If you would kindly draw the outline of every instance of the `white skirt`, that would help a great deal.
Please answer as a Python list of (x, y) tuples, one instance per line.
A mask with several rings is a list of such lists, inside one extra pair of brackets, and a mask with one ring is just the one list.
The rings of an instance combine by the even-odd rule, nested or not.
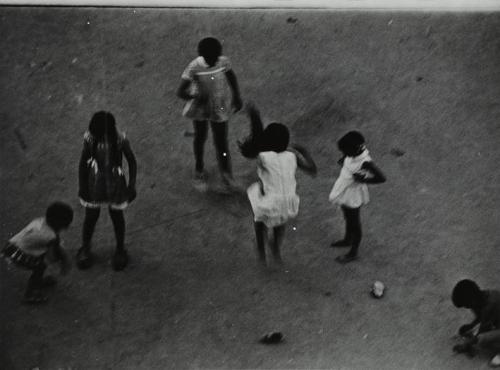
[(262, 222), (268, 227), (275, 227), (285, 224), (288, 220), (297, 216), (299, 208), (300, 198), (295, 194), (290, 195), (272, 194), (268, 194), (262, 195), (261, 190), (260, 183), (253, 183), (247, 190), (248, 197), (251, 204), (254, 215), (254, 221), (258, 222)]

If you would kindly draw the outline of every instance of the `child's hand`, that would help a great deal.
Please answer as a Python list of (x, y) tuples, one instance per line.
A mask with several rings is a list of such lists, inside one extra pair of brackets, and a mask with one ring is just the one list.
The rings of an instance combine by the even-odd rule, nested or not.
[(356, 182), (364, 183), (367, 177), (366, 178), (366, 174), (360, 173), (355, 173), (354, 172), (353, 177)]
[(135, 187), (136, 186), (129, 186), (128, 191), (128, 201), (129, 203), (136, 199), (137, 193)]

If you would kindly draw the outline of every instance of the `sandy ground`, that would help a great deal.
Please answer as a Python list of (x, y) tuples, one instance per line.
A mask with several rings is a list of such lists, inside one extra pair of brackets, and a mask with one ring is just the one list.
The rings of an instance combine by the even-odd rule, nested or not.
[[(475, 279), (484, 287), (499, 287), (500, 172), (497, 167), (500, 159), (500, 14), (388, 13), (128, 9), (4, 8), (0, 9), (0, 74), (1, 240), (6, 240), (58, 198), (75, 205), (75, 222), (64, 236), (66, 247), (73, 256), (79, 246), (83, 212), (77, 201), (77, 167), (83, 134), (93, 113), (101, 109), (112, 111), (131, 142), (139, 160), (138, 199), (127, 211), (127, 245), (133, 261), (124, 273), (113, 273), (109, 261), (115, 245), (109, 216), (103, 212), (93, 243), (100, 261), (88, 272), (74, 269), (51, 293), (51, 300), (42, 307), (23, 306), (20, 302), (28, 274), (1, 266), (1, 369), (194, 369), (198, 368), (487, 369), (488, 352), (471, 359), (452, 354), (453, 337), (459, 325), (471, 319), (469, 313), (455, 309), (449, 299), (452, 286), (463, 277)], [(181, 117), (182, 103), (174, 96), (182, 70), (195, 55), (197, 41), (208, 34), (220, 38), (239, 78), (243, 98), (255, 100), (267, 121), (280, 120), (291, 127), (293, 139), (309, 147), (320, 169), (316, 179), (298, 175), (301, 215), (288, 226), (283, 254), (286, 265), (285, 271), (263, 273), (256, 270), (251, 212), (243, 195), (198, 194), (191, 187), (193, 164), (190, 138), (182, 136), (189, 123)], [(333, 260), (340, 252), (327, 247), (343, 233), (342, 215), (328, 204), (327, 197), (337, 171), (336, 139), (354, 127), (365, 134), (371, 154), (389, 178), (385, 185), (371, 188), (372, 201), (362, 212), (364, 234), (360, 261), (343, 267)], [(230, 136), (235, 175), (245, 186), (255, 180), (255, 166), (237, 153), (235, 141), (248, 133), (247, 119), (240, 113), (231, 119)], [(258, 337), (271, 330), (282, 330), (287, 341), (274, 347), (257, 344)], [(389, 287), (383, 300), (373, 300), (368, 293), (373, 280), (381, 280)], [(210, 141), (206, 153), (212, 183), (217, 183), (217, 169)]]

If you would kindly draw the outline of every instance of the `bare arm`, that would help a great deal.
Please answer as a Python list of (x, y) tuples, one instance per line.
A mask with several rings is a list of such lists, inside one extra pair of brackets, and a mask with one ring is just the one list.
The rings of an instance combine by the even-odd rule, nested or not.
[(128, 164), (129, 172), (129, 181), (128, 185), (129, 193), (129, 200), (130, 202), (135, 199), (136, 195), (136, 185), (137, 167), (137, 163), (135, 155), (132, 150), (129, 141), (125, 140), (123, 147), (123, 152)]
[(362, 165), (361, 169), (369, 171), (371, 175), (370, 177), (366, 177), (363, 175), (355, 173), (354, 177), (357, 182), (360, 182), (370, 184), (375, 184), (384, 183), (386, 180), (386, 178), (382, 172), (373, 162), (369, 161), (370, 162), (364, 162)]
[(309, 175), (314, 176), (317, 174), (317, 167), (312, 157), (306, 149), (300, 145), (296, 144), (291, 144), (292, 151), (296, 154), (298, 167)]
[(473, 335), (471, 332), (481, 321), (477, 316), (471, 323), (462, 325), (459, 329), (459, 333), (461, 336), (465, 336), (469, 337)]
[(231, 70), (226, 71), (225, 74), (232, 92), (233, 100), (233, 104), (235, 111), (239, 111), (242, 107), (242, 101), (241, 99), (239, 87), (236, 75), (233, 70), (229, 69)]
[(176, 95), (180, 98), (184, 100), (190, 100), (195, 98), (196, 97), (191, 94), (190, 95), (189, 89), (191, 85), (191, 81), (186, 79), (181, 79), (181, 82), (177, 90)]
[(91, 158), (90, 151), (85, 143), (82, 151), (79, 163), (79, 190), (78, 194), (82, 199), (86, 200), (88, 189), (88, 166), (87, 161)]
[(60, 244), (60, 240), (61, 239), (57, 238), (50, 244), (51, 254), (53, 259), (58, 262), (60, 266), (60, 270), (62, 275), (66, 275), (69, 271), (71, 267), (71, 264), (69, 256)]
[(264, 129), (263, 128), (263, 124), (260, 113), (256, 106), (255, 106), (253, 102), (247, 102), (246, 105), (246, 111), (248, 116), (249, 116), (251, 124), (251, 136), (256, 137), (262, 133)]
[(238, 140), (238, 144), (240, 151), (244, 157), (249, 158), (256, 158), (260, 150), (259, 149), (260, 138), (263, 131), (263, 124), (258, 110), (252, 102), (246, 102), (246, 112), (250, 119), (251, 129), (250, 135), (242, 141)]

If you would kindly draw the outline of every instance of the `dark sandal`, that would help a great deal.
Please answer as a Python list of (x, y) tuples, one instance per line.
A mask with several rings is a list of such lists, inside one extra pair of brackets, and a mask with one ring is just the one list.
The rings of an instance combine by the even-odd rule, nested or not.
[(276, 344), (281, 343), (284, 339), (284, 337), (282, 333), (280, 332), (274, 332), (264, 335), (259, 341), (260, 343), (265, 344)]
[(89, 269), (93, 264), (93, 256), (91, 252), (87, 249), (82, 247), (78, 250), (76, 258), (77, 262), (76, 263), (78, 268), (82, 270)]
[(114, 254), (112, 262), (113, 268), (116, 271), (122, 271), (128, 265), (128, 261), (129, 259), (126, 250), (121, 250), (123, 251), (118, 251)]
[(346, 264), (350, 262), (354, 261), (358, 259), (358, 256), (356, 255), (351, 255), (347, 254), (345, 255), (339, 256), (335, 259), (338, 263), (342, 264)]

